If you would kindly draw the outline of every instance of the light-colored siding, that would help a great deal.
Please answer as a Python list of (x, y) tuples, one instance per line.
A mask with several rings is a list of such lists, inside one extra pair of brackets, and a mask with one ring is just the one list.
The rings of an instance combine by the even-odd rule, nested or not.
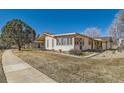
[(83, 50), (87, 50), (92, 48), (90, 47), (93, 45), (89, 45), (89, 38), (84, 38), (84, 43), (85, 41), (83, 48)]
[(111, 49), (111, 45), (110, 42), (107, 42), (107, 49)]
[[(45, 48), (48, 50), (53, 50), (51, 49), (57, 50), (68, 51), (72, 49), (74, 49), (74, 38), (72, 38), (72, 44), (70, 45), (57, 45), (57, 40), (54, 38), (47, 36), (45, 38)], [(64, 37), (63, 36), (63, 38), (64, 38)], [(48, 45), (49, 45), (49, 46), (48, 47)]]
[(106, 50), (106, 45), (107, 43), (106, 42), (102, 42), (102, 49), (105, 50)]
[[(45, 38), (45, 48), (49, 50), (50, 50), (54, 49), (55, 43), (52, 43), (56, 40), (54, 38), (47, 36)], [(54, 45), (53, 46), (53, 44), (54, 44)]]
[[(92, 49), (97, 50), (101, 50), (101, 49), (105, 50), (106, 48), (106, 42), (105, 42), (89, 39), (91, 38), (83, 37), (71, 37), (72, 39), (72, 44), (67, 44), (67, 38), (71, 38), (67, 36), (61, 37), (57, 37), (45, 36), (45, 49), (49, 50), (53, 50), (54, 49), (55, 50), (68, 51), (72, 49), (81, 50), (91, 50)], [(75, 44), (75, 38), (80, 38), (78, 39), (82, 38), (80, 39), (84, 40), (84, 44), (81, 45), (79, 42), (79, 44)], [(61, 40), (64, 41), (60, 44), (57, 43), (57, 38), (63, 39)], [(91, 41), (91, 42), (89, 45), (89, 41)], [(92, 46), (92, 42), (93, 40), (93, 44)], [(94, 43), (97, 42), (97, 44)], [(82, 47), (82, 49), (79, 48)], [(99, 41), (99, 44), (98, 43)], [(100, 43), (101, 42), (101, 45)]]

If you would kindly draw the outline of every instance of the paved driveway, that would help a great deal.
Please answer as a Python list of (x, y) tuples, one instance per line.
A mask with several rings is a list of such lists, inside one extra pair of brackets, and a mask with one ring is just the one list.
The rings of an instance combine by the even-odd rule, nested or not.
[(7, 82), (12, 83), (41, 83), (39, 82), (46, 83), (54, 83), (56, 82), (44, 74), (34, 68), (28, 64), (26, 63), (22, 60), (13, 54), (11, 50), (7, 50), (3, 53), (2, 60), (4, 72), (6, 76), (7, 80)]

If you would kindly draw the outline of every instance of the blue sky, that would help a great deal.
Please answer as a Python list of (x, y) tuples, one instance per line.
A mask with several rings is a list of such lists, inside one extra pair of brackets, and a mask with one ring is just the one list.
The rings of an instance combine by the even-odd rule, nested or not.
[(77, 10), (71, 9), (73, 10), (41, 10), (43, 9), (35, 10), (17, 10), (13, 9), (15, 10), (0, 10), (0, 28), (9, 20), (18, 18), (25, 22), (33, 28), (34, 28), (37, 34), (39, 34), (45, 31), (55, 34), (65, 33), (69, 33), (76, 32), (81, 33), (88, 27), (97, 27), (101, 29), (101, 33), (104, 37), (105, 36), (108, 34), (107, 31), (108, 26), (110, 25), (115, 16), (115, 14), (120, 10), (111, 9), (113, 10), (103, 10), (99, 9), (95, 10), (94, 9), (90, 10), (82, 10), (84, 9)]

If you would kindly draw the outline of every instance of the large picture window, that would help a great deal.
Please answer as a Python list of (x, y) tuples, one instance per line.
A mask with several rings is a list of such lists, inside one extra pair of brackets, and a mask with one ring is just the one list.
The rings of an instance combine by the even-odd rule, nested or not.
[(75, 45), (84, 45), (84, 39), (80, 38), (75, 38)]
[(56, 45), (72, 45), (72, 38), (70, 37), (65, 37), (63, 38), (58, 38), (57, 37), (56, 42), (57, 40)]

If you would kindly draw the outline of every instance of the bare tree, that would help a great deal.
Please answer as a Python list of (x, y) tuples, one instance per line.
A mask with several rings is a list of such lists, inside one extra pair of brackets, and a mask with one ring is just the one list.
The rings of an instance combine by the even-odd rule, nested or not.
[(124, 46), (122, 41), (124, 40), (124, 10), (120, 10), (115, 16), (115, 17), (113, 21), (109, 27), (108, 29), (109, 33), (109, 34), (113, 39), (115, 46), (116, 44), (118, 48), (118, 52), (119, 50), (121, 52)]
[(88, 27), (90, 28), (86, 28), (84, 31), (84, 34), (93, 38), (95, 38), (101, 36), (100, 32), (102, 31), (98, 28), (96, 27)]
[(114, 20), (113, 21), (109, 27), (108, 30), (109, 34), (113, 39), (115, 42), (120, 38), (124, 38), (124, 10), (120, 10), (115, 16)]
[(124, 10), (120, 10), (117, 14), (116, 16), (118, 20), (120, 20), (123, 24), (124, 22)]

